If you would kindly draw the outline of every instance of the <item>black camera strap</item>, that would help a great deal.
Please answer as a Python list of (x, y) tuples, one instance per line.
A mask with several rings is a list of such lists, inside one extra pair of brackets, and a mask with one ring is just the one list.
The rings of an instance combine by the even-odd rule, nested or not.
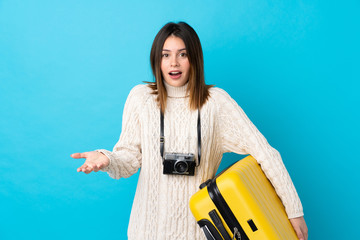
[[(161, 110), (160, 111), (160, 151), (162, 159), (163, 159), (164, 149), (165, 138), (164, 137), (164, 116)], [(198, 108), (197, 130), (198, 146), (198, 166), (200, 165), (201, 155), (201, 124), (200, 115), (200, 111)]]

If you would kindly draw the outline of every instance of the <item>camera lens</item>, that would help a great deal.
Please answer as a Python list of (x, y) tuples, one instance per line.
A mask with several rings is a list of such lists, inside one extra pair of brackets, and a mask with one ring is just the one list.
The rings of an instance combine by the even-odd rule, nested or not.
[(188, 164), (186, 162), (182, 161), (177, 161), (174, 166), (174, 170), (179, 173), (185, 173), (188, 169)]

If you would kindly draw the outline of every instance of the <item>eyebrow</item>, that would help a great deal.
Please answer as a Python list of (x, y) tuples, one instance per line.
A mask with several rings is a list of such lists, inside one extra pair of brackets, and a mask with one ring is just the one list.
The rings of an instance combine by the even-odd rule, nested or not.
[[(179, 49), (178, 52), (185, 50), (187, 49), (185, 48), (181, 48), (183, 49)], [(161, 51), (169, 51), (170, 52), (172, 50), (164, 49)]]

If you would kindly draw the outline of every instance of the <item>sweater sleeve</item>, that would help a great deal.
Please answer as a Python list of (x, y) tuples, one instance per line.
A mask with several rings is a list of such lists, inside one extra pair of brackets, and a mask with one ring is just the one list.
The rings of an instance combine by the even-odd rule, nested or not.
[(269, 144), (265, 138), (249, 119), (237, 103), (223, 90), (216, 88), (218, 91), (217, 101), (218, 105), (219, 128), (223, 152), (234, 152), (240, 154), (250, 154), (257, 160), (267, 177), (274, 187), (284, 206), (288, 216), (288, 218), (293, 218), (303, 216), (303, 210), (301, 202), (289, 174), (284, 165), (281, 157), (278, 151), (269, 145)]
[(129, 177), (137, 172), (141, 165), (142, 154), (141, 153), (141, 128), (139, 116), (142, 101), (141, 100), (143, 96), (144, 85), (138, 85), (131, 90), (125, 104), (123, 113), (122, 126), (122, 131), (118, 141), (114, 147), (112, 152), (104, 149), (95, 150), (106, 155), (110, 160), (110, 164), (101, 170), (108, 172), (109, 176), (116, 179), (123, 177)]

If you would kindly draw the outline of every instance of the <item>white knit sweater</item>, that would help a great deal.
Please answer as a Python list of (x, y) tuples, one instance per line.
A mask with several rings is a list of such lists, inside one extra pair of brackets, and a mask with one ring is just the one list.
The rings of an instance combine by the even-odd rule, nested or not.
[[(151, 89), (145, 85), (138, 85), (131, 90), (124, 108), (121, 136), (113, 151), (101, 150), (110, 160), (110, 165), (104, 169), (113, 178), (129, 177), (141, 168), (136, 192), (131, 213), (128, 234), (128, 240), (160, 240), (175, 239), (182, 240), (205, 239), (190, 211), (188, 203), (191, 196), (197, 191), (200, 184), (206, 180), (214, 177), (224, 152), (234, 152), (240, 154), (250, 154), (260, 163), (263, 170), (274, 186), (284, 205), (289, 218), (299, 217), (303, 215), (302, 205), (288, 173), (277, 150), (271, 147), (263, 136), (252, 123), (238, 105), (224, 90), (217, 88), (210, 88), (210, 97), (201, 110), (201, 123), (202, 143), (201, 164), (196, 169), (195, 176), (164, 175), (159, 143), (160, 129), (160, 113), (155, 98), (151, 93)], [(166, 85), (168, 94), (167, 107), (164, 114), (165, 152), (193, 153), (197, 157), (197, 111), (189, 110), (189, 97), (186, 93), (186, 85), (182, 87), (174, 87)]]

